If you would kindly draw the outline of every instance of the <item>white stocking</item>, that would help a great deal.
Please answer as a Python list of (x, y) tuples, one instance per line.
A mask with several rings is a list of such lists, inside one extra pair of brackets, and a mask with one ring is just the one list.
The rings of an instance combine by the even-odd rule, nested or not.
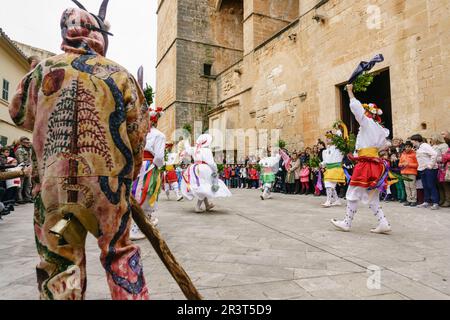
[(174, 182), (176, 183), (172, 183), (171, 185), (172, 191), (173, 189), (178, 199), (181, 196), (178, 185), (178, 183)]
[(170, 194), (170, 185), (167, 183), (165, 183), (164, 187), (166, 195), (167, 195), (168, 198)]
[(376, 217), (380, 225), (381, 224), (389, 224), (379, 203), (379, 201), (378, 197), (374, 197), (374, 199), (369, 206), (373, 213)]
[(344, 219), (344, 223), (349, 227), (351, 227), (354, 217), (357, 212), (358, 205), (358, 201), (347, 201), (347, 209), (346, 214)]
[(330, 204), (333, 202), (333, 192), (332, 190), (334, 189), (330, 188), (326, 188), (327, 200), (326, 202)]
[[(152, 220), (152, 218), (156, 218), (156, 214), (155, 213), (157, 208), (157, 204), (155, 203), (153, 209), (150, 205), (147, 198), (142, 207), (143, 210), (145, 214), (149, 220)], [(140, 231), (140, 230), (136, 223), (133, 220), (131, 227), (131, 233), (134, 234), (135, 234)]]
[(264, 188), (264, 198), (266, 198), (270, 197), (270, 188), (271, 190), (270, 186), (267, 186), (267, 184)]
[(332, 191), (332, 203), (334, 203), (338, 201), (339, 199), (338, 195), (337, 194), (336, 188), (333, 188)]

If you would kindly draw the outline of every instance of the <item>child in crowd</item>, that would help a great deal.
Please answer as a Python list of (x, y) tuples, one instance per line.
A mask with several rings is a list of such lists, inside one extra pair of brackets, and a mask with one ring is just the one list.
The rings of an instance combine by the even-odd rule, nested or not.
[[(399, 179), (397, 180), (399, 181), (392, 185), (392, 189), (394, 189), (393, 193), (395, 193), (395, 197), (393, 197), (401, 203), (404, 203), (406, 200), (406, 196), (405, 189), (403, 181), (403, 179)], [(400, 173), (399, 162), (399, 156), (395, 147), (391, 147), (390, 150), (390, 158), (391, 170), (396, 173)], [(398, 139), (396, 139), (396, 141), (401, 141)]]
[(413, 149), (413, 144), (408, 140), (404, 145), (404, 150), (400, 158), (399, 165), (401, 169), (401, 174), (407, 178), (404, 182), (407, 199), (404, 205), (405, 206), (417, 207), (417, 193), (416, 180), (418, 164), (415, 151)]
[(300, 181), (302, 186), (301, 193), (301, 194), (308, 195), (309, 193), (309, 185), (310, 169), (307, 163), (303, 163), (302, 168), (300, 174)]

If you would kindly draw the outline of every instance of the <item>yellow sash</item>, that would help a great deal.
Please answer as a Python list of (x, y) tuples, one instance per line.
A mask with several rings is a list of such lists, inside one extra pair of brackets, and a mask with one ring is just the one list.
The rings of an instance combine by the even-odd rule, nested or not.
[(378, 158), (379, 156), (378, 149), (376, 148), (364, 148), (359, 150), (358, 151), (358, 156), (361, 157), (367, 157)]

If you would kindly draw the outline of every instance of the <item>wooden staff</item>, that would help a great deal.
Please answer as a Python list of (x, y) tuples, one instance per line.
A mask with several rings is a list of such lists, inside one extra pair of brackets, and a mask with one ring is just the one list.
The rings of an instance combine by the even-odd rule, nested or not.
[(185, 295), (188, 300), (202, 300), (202, 297), (193, 284), (190, 278), (179, 263), (178, 263), (164, 240), (159, 232), (148, 220), (143, 210), (133, 196), (130, 201), (133, 219), (143, 233), (148, 239), (156, 252)]

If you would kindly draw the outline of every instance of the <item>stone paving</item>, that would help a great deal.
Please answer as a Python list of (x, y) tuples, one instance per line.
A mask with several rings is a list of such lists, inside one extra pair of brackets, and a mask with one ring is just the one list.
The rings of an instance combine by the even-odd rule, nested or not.
[[(343, 217), (344, 207), (325, 209), (319, 207), (325, 198), (274, 194), (274, 199), (262, 202), (259, 198), (259, 190), (232, 190), (233, 198), (216, 200), (216, 212), (207, 214), (196, 214), (193, 210), (194, 203), (170, 201), (162, 193), (159, 205), (159, 229), (176, 257), (181, 263), (205, 299), (450, 299), (450, 209), (443, 209), (438, 211), (406, 208), (397, 203), (385, 203), (384, 209), (393, 227), (392, 235), (376, 235), (368, 232), (377, 222), (368, 209), (362, 205), (354, 221), (354, 227), (351, 233), (336, 232), (328, 220)], [(0, 299), (38, 299), (34, 268), (37, 261), (32, 226), (32, 205), (18, 207), (14, 213), (0, 221)], [(153, 299), (184, 299), (182, 293), (153, 250), (148, 241), (144, 240), (138, 242), (141, 247), (146, 278)], [(110, 299), (104, 273), (98, 258), (99, 252), (94, 238), (89, 236), (87, 247), (88, 280), (87, 299)], [(380, 279), (380, 285), (374, 287), (370, 279)], [(378, 268), (381, 272), (374, 274), (367, 269)]]

